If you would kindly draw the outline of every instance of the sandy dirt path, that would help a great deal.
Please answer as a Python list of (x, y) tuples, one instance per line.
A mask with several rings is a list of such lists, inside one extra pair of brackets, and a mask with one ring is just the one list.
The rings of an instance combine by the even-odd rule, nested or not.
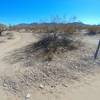
[(35, 36), (34, 37), (32, 33), (23, 33), (15, 32), (16, 31), (12, 32), (14, 35), (14, 39), (8, 40), (3, 43), (0, 44), (0, 75), (6, 71), (4, 70), (8, 70), (6, 69), (11, 70), (11, 66), (12, 67), (14, 66), (8, 65), (8, 63), (5, 63), (2, 59), (10, 53), (8, 52), (11, 52), (18, 49), (23, 47), (29, 44), (37, 41), (37, 38)]
[(29, 44), (36, 41), (37, 40), (35, 36), (34, 38), (32, 35), (32, 33), (23, 33), (13, 32), (15, 36), (14, 35), (15, 39), (6, 41), (6, 43), (4, 43), (0, 44), (0, 56), (3, 55), (4, 57), (5, 53), (6, 53), (10, 51), (10, 52), (14, 50), (15, 49), (17, 49)]

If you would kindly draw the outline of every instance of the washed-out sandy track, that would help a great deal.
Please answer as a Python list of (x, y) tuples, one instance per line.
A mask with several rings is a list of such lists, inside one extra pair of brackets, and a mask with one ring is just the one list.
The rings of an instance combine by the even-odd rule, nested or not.
[(10, 50), (10, 52), (14, 50), (22, 47), (31, 43), (32, 42), (34, 42), (38, 39), (35, 37), (33, 37), (32, 33), (22, 33), (16, 32), (12, 32), (14, 35), (14, 39), (12, 39), (5, 42), (7, 43), (1, 43), (0, 46), (0, 55), (5, 55), (5, 53), (9, 52)]
[(37, 37), (33, 36), (33, 34), (31, 33), (21, 33), (13, 31), (14, 32), (11, 31), (14, 36), (14, 39), (7, 40), (3, 43), (0, 44), (0, 72), (1, 74), (0, 75), (5, 72), (7, 72), (4, 70), (8, 70), (6, 69), (11, 70), (10, 67), (11, 69), (11, 65), (7, 65), (9, 64), (4, 61), (3, 62), (3, 58), (7, 56), (7, 55), (15, 50), (16, 50), (25, 46), (29, 44), (37, 41)]

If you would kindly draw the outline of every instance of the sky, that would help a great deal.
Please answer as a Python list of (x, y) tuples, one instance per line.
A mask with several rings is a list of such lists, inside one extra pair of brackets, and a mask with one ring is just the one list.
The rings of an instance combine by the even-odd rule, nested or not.
[(64, 20), (69, 21), (70, 18), (72, 18), (72, 16), (76, 16), (78, 21), (79, 19), (82, 22), (89, 24), (100, 24), (100, 0), (0, 0), (0, 23), (11, 24), (26, 23), (39, 22), (43, 22), (52, 21), (55, 16), (58, 16), (63, 18)]

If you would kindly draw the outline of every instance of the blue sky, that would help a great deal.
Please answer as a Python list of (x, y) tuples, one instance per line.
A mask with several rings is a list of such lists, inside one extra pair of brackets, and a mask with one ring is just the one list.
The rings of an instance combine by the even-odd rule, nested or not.
[(66, 20), (68, 20), (70, 17), (75, 16), (81, 21), (86, 22), (84, 23), (95, 24), (100, 24), (100, 0), (0, 0), (0, 22), (3, 23), (9, 24), (26, 23), (37, 22), (41, 21), (45, 21), (52, 20), (53, 17), (57, 15), (61, 17), (64, 16), (66, 16)]

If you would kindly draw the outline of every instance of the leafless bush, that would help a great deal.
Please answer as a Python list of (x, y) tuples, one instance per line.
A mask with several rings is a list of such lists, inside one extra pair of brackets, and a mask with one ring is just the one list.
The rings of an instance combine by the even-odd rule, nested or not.
[[(53, 34), (50, 34), (47, 36), (43, 38), (38, 42), (34, 44), (34, 48), (39, 48), (43, 50), (43, 55), (41, 56), (43, 56), (48, 60), (52, 60), (53, 55), (59, 51), (60, 52), (64, 52), (64, 51), (77, 49), (79, 45), (75, 45), (79, 43), (75, 41), (74, 42), (73, 38), (68, 36), (69, 35), (63, 34), (51, 33)], [(60, 51), (58, 50), (60, 47)]]

